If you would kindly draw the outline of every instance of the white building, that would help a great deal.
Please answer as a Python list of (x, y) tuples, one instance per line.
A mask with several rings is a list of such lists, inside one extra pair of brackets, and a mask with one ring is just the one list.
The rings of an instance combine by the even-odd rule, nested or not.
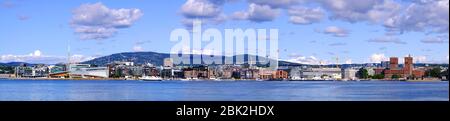
[(342, 79), (342, 73), (340, 68), (309, 68), (302, 70), (301, 77), (301, 78), (311, 80), (338, 80)]
[(71, 77), (74, 78), (86, 78), (90, 77), (97, 78), (108, 78), (109, 76), (109, 69), (106, 67), (92, 67), (88, 64), (70, 64), (69, 67), (69, 72)]
[(357, 69), (349, 68), (345, 69), (344, 68), (342, 75), (342, 76), (344, 80), (356, 80), (357, 78), (356, 76), (358, 71)]

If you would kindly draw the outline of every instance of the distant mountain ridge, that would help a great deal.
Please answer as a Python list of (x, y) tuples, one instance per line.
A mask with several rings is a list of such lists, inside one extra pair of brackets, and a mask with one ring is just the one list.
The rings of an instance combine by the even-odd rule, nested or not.
[(19, 66), (24, 64), (25, 65), (34, 66), (32, 65), (37, 65), (39, 64), (34, 64), (23, 62), (10, 62), (6, 63), (0, 63), (0, 66)]
[[(119, 53), (93, 59), (88, 61), (82, 62), (84, 64), (90, 64), (94, 65), (103, 66), (107, 65), (109, 63), (117, 61), (126, 61), (133, 62), (136, 64), (143, 64), (150, 63), (159, 66), (163, 65), (164, 62), (163, 62), (165, 58), (170, 58), (171, 54), (152, 52), (126, 52), (124, 53)], [(221, 57), (223, 61), (226, 57), (226, 59), (230, 59), (230, 60), (239, 56), (244, 56), (244, 62), (246, 65), (249, 61), (248, 57), (252, 57), (251, 56), (246, 54), (244, 55), (238, 55), (230, 57), (222, 56)], [(294, 63), (285, 61), (279, 61), (279, 64), (288, 65), (304, 65), (302, 64)], [(195, 56), (201, 56), (199, 55), (195, 55), (191, 54), (191, 59)], [(253, 60), (252, 63), (257, 63), (258, 60), (259, 62), (259, 59), (255, 60), (257, 61)], [(259, 57), (257, 58), (262, 58), (266, 59), (263, 57)]]
[[(152, 52), (125, 52), (123, 53), (119, 53), (101, 57), (91, 60), (83, 62), (80, 63), (85, 64), (89, 64), (101, 66), (105, 66), (109, 63), (117, 61), (126, 61), (133, 62), (136, 64), (143, 64), (150, 63), (159, 66), (163, 65), (164, 62), (163, 62), (165, 58), (169, 58), (171, 54)], [(323, 67), (334, 67), (338, 66), (336, 64), (322, 65), (312, 65), (297, 63), (280, 60), (278, 61), (280, 66), (302, 66)], [(338, 64), (340, 68), (341, 67), (346, 67), (363, 66), (368, 64), (372, 64), (377, 65), (380, 63), (365, 63), (361, 64)], [(416, 66), (423, 66), (428, 65), (433, 66), (437, 65), (441, 66), (448, 67), (448, 64), (434, 64), (418, 63), (413, 64)], [(234, 58), (238, 56), (244, 56), (244, 63), (245, 63), (249, 62), (247, 53), (246, 55), (237, 55), (232, 57), (228, 57), (222, 56), (222, 59), (226, 59), (224, 58), (230, 59)], [(255, 64), (255, 61), (251, 62)], [(193, 55), (191, 55), (191, 60), (192, 58)], [(200, 56), (201, 55), (194, 55), (196, 56)], [(263, 57), (258, 57), (261, 58), (265, 58)], [(401, 65), (403, 64), (398, 64)]]

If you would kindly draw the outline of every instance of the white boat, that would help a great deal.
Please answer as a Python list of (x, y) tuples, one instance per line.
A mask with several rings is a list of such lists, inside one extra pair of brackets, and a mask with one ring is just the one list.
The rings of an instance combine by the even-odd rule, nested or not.
[(140, 80), (145, 81), (162, 81), (162, 78), (161, 77), (151, 76), (144, 76), (140, 78)]

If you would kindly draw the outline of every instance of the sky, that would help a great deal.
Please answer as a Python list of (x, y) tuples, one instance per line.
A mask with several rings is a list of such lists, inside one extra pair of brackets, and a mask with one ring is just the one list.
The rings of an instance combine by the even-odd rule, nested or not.
[(168, 53), (176, 43), (169, 41), (171, 31), (180, 28), (191, 28), (193, 19), (201, 19), (203, 23), (203, 28), (216, 28), (220, 30), (231, 28), (258, 28), (267, 29), (274, 28), (279, 30), (279, 39), (280, 59), (295, 62), (307, 64), (360, 63), (377, 63), (388, 59), (394, 56), (401, 58), (410, 55), (414, 57), (415, 62), (426, 63), (449, 63), (449, 0), (169, 0), (72, 0), (68, 1), (54, 0), (0, 0), (0, 62), (19, 62), (42, 63), (50, 64), (67, 61), (68, 50), (70, 50), (71, 61), (84, 61), (99, 57), (122, 52), (133, 52), (150, 51)]

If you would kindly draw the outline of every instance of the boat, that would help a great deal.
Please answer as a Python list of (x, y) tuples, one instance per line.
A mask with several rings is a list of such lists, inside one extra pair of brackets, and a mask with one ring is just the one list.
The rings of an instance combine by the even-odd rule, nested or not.
[(154, 76), (144, 76), (140, 78), (140, 80), (145, 81), (162, 81), (162, 78)]

